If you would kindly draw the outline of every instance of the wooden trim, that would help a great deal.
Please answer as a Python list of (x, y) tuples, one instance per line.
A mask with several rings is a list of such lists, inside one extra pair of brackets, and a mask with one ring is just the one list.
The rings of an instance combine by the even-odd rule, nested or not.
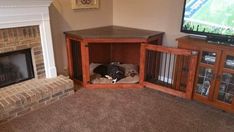
[(70, 40), (81, 41), (84, 39), (80, 39), (80, 38), (76, 36), (66, 35), (66, 38), (69, 38)]
[(195, 56), (191, 56), (189, 66), (189, 70), (187, 83), (186, 92), (186, 97), (190, 99), (192, 99), (193, 90), (194, 86), (195, 75), (196, 73), (196, 69), (198, 57), (197, 55), (193, 55)]
[(175, 82), (173, 84), (176, 90), (179, 90), (180, 88), (181, 77), (183, 65), (182, 60), (181, 61), (182, 57), (181, 56), (177, 56), (176, 61), (175, 59), (176, 63), (176, 66), (174, 66), (178, 69), (175, 69), (176, 74), (175, 75)]
[(195, 38), (193, 38), (189, 36), (183, 36), (185, 37), (181, 37), (176, 40), (179, 42), (179, 47), (194, 49), (194, 50), (197, 49), (210, 48), (210, 50), (214, 49), (215, 50), (223, 50), (233, 52), (234, 48), (233, 46), (229, 46), (224, 44), (218, 44), (214, 42), (213, 43), (211, 42), (208, 43), (206, 39), (200, 39), (193, 37)]
[(108, 38), (98, 38), (100, 39), (96, 38), (84, 38), (83, 40), (88, 43), (136, 43), (143, 42), (147, 42), (147, 39), (143, 38), (130, 38), (132, 39), (126, 38), (120, 38), (116, 39)]
[(77, 84), (83, 86), (84, 86), (82, 81), (78, 80), (73, 80), (75, 84)]
[(178, 55), (188, 56), (193, 55), (192, 51), (191, 50), (181, 49), (168, 47), (155, 45), (147, 44), (147, 42), (145, 47), (147, 50), (156, 51), (170, 53), (172, 53)]
[(89, 76), (89, 68), (88, 70), (89, 66), (89, 58), (88, 53), (89, 55), (88, 48), (84, 46), (88, 45), (89, 44), (83, 41), (81, 41), (81, 49), (82, 63), (83, 80), (83, 84), (85, 88), (88, 82), (90, 77)]
[(206, 101), (207, 103), (208, 97), (209, 96), (203, 96), (199, 94), (194, 93), (193, 98), (194, 99), (199, 101), (203, 101), (201, 102)]
[(146, 54), (145, 47), (146, 45), (145, 44), (141, 44), (140, 51), (140, 75), (139, 73), (140, 81), (139, 80), (140, 84), (143, 84), (145, 75), (145, 62), (146, 56), (145, 58)]
[(234, 101), (232, 101), (231, 107), (233, 110), (234, 112)]
[[(221, 55), (221, 51), (217, 50), (216, 53), (217, 53), (216, 58), (216, 62), (214, 66), (214, 73), (211, 85), (212, 87), (209, 92), (209, 98), (208, 96), (209, 100), (214, 100), (214, 96), (216, 91), (217, 91), (217, 87), (216, 86), (218, 82), (217, 83), (217, 78), (218, 74), (216, 73), (219, 73), (220, 66), (219, 68), (220, 62), (222, 62)], [(222, 67), (223, 69), (223, 66)]]
[(73, 63), (72, 60), (73, 60), (72, 57), (72, 52), (70, 38), (68, 37), (66, 37), (66, 44), (67, 54), (68, 68), (68, 73), (70, 78), (73, 79), (74, 79)]
[(156, 41), (154, 40), (158, 41), (159, 45), (163, 44), (162, 43), (162, 40), (163, 34), (162, 34), (155, 36), (148, 38), (150, 39), (142, 38), (80, 38), (79, 36), (71, 35), (66, 34), (66, 37), (73, 40), (80, 41), (85, 41), (87, 43), (147, 43), (151, 41)]
[(234, 69), (229, 68), (225, 68), (225, 63), (227, 55), (228, 56), (234, 56), (234, 53), (229, 51), (225, 51), (224, 53), (223, 51), (223, 56), (221, 61), (223, 66), (223, 70), (222, 68), (223, 72), (226, 72), (234, 74)]
[(158, 41), (158, 44), (161, 45), (162, 43), (163, 34), (155, 36), (149, 38), (148, 40), (147, 38), (147, 42), (154, 41), (156, 41), (154, 40)]
[(234, 69), (225, 68), (224, 66), (223, 71), (224, 72), (230, 73), (234, 74)]
[(185, 93), (181, 91), (173, 90), (175, 89), (170, 89), (166, 87), (162, 86), (147, 82), (144, 81), (144, 86), (146, 86), (148, 88), (154, 89), (168, 94), (176, 96), (183, 98), (187, 98)]
[[(214, 92), (214, 98), (213, 96), (214, 100), (215, 101), (220, 102), (216, 99), (218, 98), (219, 90), (220, 88), (219, 87), (221, 82), (221, 78), (223, 71), (224, 67), (224, 63), (223, 63), (221, 64), (220, 65), (220, 70), (217, 72), (218, 76), (217, 74), (218, 78), (216, 78), (216, 85), (215, 83), (216, 90)], [(221, 61), (219, 62), (224, 62), (226, 54), (224, 52), (222, 56), (220, 59)]]
[(204, 67), (205, 67), (209, 68), (214, 69), (215, 65), (216, 64), (211, 65), (213, 64), (206, 64), (201, 62), (200, 61), (199, 66)]

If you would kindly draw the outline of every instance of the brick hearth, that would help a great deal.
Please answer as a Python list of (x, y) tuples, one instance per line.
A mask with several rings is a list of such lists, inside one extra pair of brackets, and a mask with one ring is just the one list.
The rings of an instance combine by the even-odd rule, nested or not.
[(5, 122), (34, 110), (57, 101), (62, 98), (72, 94), (74, 93), (74, 89), (73, 82), (69, 79), (67, 77), (61, 76), (56, 77), (58, 78), (48, 79), (34, 79), (24, 82), (13, 85), (0, 89), (0, 123)]

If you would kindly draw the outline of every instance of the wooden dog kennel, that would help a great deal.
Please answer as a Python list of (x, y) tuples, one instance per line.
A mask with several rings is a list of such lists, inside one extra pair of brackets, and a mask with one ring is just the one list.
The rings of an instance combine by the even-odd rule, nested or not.
[[(116, 26), (108, 26), (89, 29), (65, 32), (66, 38), (68, 62), (69, 75), (71, 79), (87, 88), (138, 88), (149, 87), (182, 97), (191, 98), (192, 94), (193, 81), (195, 72), (195, 67), (193, 67), (196, 63), (197, 55), (193, 52), (189, 50), (163, 47), (162, 42), (163, 32), (138, 29)], [(90, 80), (90, 63), (98, 63), (105, 64), (111, 62), (118, 62), (137, 65), (139, 66), (139, 83), (127, 83), (105, 84), (92, 84)], [(182, 77), (180, 76), (186, 76), (186, 80)]]

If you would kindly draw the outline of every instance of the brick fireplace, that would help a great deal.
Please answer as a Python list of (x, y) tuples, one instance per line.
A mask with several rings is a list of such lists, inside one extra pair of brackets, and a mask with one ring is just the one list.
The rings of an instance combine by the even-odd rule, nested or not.
[[(32, 77), (19, 82), (15, 81), (14, 83), (7, 86), (1, 87), (0, 92), (0, 123), (7, 121), (43, 106), (49, 104), (58, 100), (66, 96), (74, 93), (73, 87), (73, 82), (66, 77), (62, 76), (57, 76), (57, 73), (54, 60), (54, 55), (51, 34), (48, 6), (51, 4), (52, 0), (26, 0), (22, 1), (16, 0), (2, 0), (0, 6), (0, 66), (2, 73), (6, 73), (2, 75), (2, 81), (10, 76), (6, 72), (7, 69), (1, 68), (1, 67), (7, 67), (10, 63), (13, 68), (17, 69), (18, 65), (12, 65), (11, 61), (15, 60), (19, 61), (16, 56), (13, 60), (11, 57), (5, 57), (6, 55), (26, 50), (30, 53), (33, 75)], [(8, 63), (3, 63), (6, 59)]]
[[(32, 62), (34, 71), (35, 78), (46, 78), (44, 61), (41, 43), (41, 39), (40, 35), (39, 26), (27, 26), (25, 27), (17, 27), (4, 29), (0, 29), (0, 55), (5, 53), (9, 53), (26, 49), (30, 49), (31, 51)], [(0, 61), (1, 63), (1, 59)]]

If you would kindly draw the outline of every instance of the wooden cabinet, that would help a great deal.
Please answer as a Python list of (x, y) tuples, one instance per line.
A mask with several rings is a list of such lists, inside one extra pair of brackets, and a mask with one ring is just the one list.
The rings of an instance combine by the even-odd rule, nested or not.
[(199, 51), (199, 56), (195, 81), (193, 98), (204, 103), (213, 105), (224, 110), (230, 111), (234, 112), (234, 75), (234, 47), (222, 44), (211, 43), (207, 43), (206, 40), (199, 39), (187, 37), (183, 37), (178, 39), (178, 47), (181, 48)]

